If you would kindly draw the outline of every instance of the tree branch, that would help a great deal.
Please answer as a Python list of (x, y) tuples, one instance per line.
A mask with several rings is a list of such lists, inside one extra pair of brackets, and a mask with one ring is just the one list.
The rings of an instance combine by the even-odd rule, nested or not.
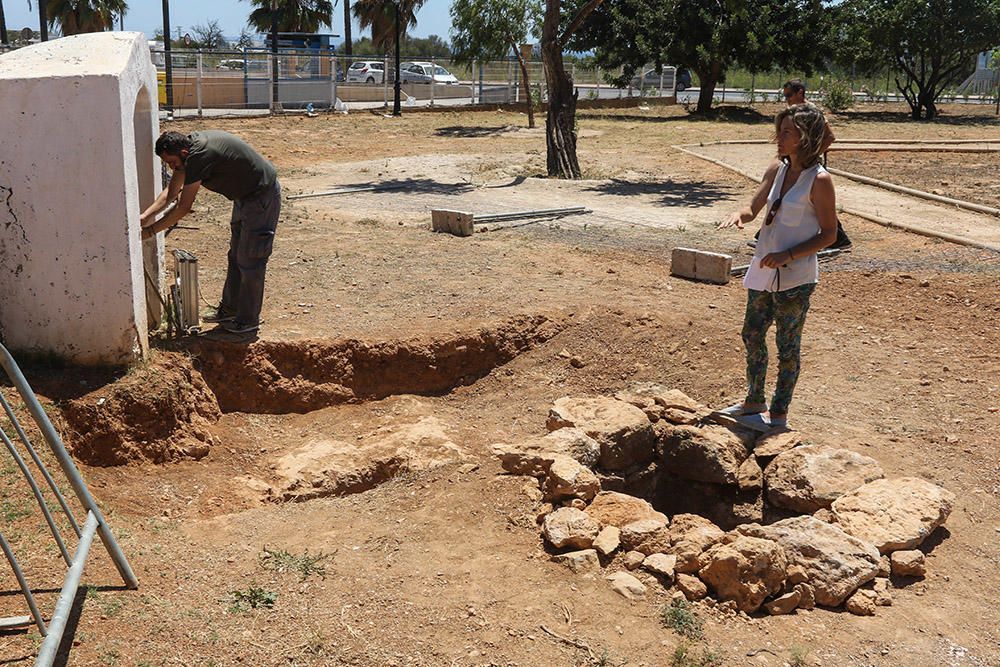
[(590, 0), (577, 14), (572, 20), (567, 28), (558, 39), (559, 47), (563, 48), (571, 36), (578, 30), (589, 15), (598, 7), (602, 4), (603, 0)]

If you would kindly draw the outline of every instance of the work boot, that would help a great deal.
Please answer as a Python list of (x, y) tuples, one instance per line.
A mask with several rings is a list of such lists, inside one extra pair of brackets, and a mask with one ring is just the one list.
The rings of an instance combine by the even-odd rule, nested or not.
[(235, 318), (235, 314), (231, 314), (224, 310), (220, 307), (210, 307), (201, 314), (201, 321), (208, 323), (221, 323), (233, 321)]

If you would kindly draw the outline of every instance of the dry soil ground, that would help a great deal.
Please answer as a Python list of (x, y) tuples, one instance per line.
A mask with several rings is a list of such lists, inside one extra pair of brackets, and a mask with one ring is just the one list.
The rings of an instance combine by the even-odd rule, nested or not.
[[(179, 346), (199, 363), (224, 412), (202, 439), (213, 443), (204, 458), (82, 467), (141, 579), (139, 591), (123, 591), (103, 554), (89, 565), (85, 580), (96, 586), (80, 602), (67, 662), (77, 665), (783, 665), (1000, 665), (1000, 621), (994, 593), (1000, 586), (1000, 465), (996, 440), (1000, 416), (1000, 258), (993, 254), (914, 236), (846, 217), (856, 251), (824, 266), (805, 335), (804, 368), (791, 418), (810, 441), (850, 447), (879, 460), (889, 476), (919, 475), (954, 490), (959, 499), (945, 530), (928, 542), (929, 577), (897, 591), (894, 604), (868, 619), (822, 609), (784, 617), (736, 618), (699, 606), (707, 637), (691, 646), (689, 663), (676, 662), (675, 650), (684, 640), (658, 622), (666, 591), (629, 604), (599, 579), (583, 578), (547, 561), (523, 479), (502, 475), (487, 446), (544, 432), (547, 407), (559, 396), (612, 393), (636, 381), (661, 381), (713, 406), (740, 396), (743, 365), (739, 331), (745, 294), (737, 282), (721, 288), (669, 278), (669, 251), (678, 244), (748, 255), (744, 244), (753, 232), (715, 232), (714, 224), (752, 195), (753, 185), (738, 175), (670, 149), (676, 143), (769, 137), (771, 109), (730, 110), (708, 119), (655, 109), (580, 113), (580, 156), (587, 181), (566, 184), (543, 179), (544, 136), (514, 113), (421, 113), (390, 120), (373, 114), (173, 123), (169, 129), (216, 127), (240, 134), (277, 164), (286, 195), (385, 180), (407, 181), (415, 189), (286, 201), (268, 279), (262, 340), (247, 349), (195, 343)], [(360, 451), (417, 424), (444, 435), (451, 463), (423, 470), (382, 469), (349, 489), (367, 491), (293, 503), (263, 502), (259, 488), (280, 482), (282, 456), (330, 443), (357, 443)], [(149, 363), (126, 374), (31, 368), (28, 375), (59, 413), (67, 400), (94, 404), (123, 381), (137, 402), (168, 394), (188, 356), (164, 342)], [(997, 118), (967, 107), (947, 108), (939, 123), (914, 124), (899, 107), (855, 111), (834, 119), (841, 138), (976, 138), (1000, 135)], [(203, 190), (188, 229), (173, 232), (167, 243), (198, 254), (205, 298), (216, 299), (224, 275), (228, 203)], [(427, 232), (430, 208), (445, 205), (482, 212), (578, 204), (593, 208), (591, 215), (541, 223), (499, 226), (465, 239)], [(43, 583), (47, 550), (9, 465), (3, 472), (5, 534), (29, 553), (28, 563)], [(0, 634), (0, 664), (30, 664), (37, 635)], [(926, 175), (904, 156), (884, 155), (875, 174), (887, 177), (903, 162), (906, 185), (959, 179)], [(343, 349), (349, 373), (317, 369), (309, 360)], [(975, 176), (987, 193), (1000, 186), (996, 169), (982, 168)], [(0, 595), (0, 614), (19, 610), (18, 596)], [(962, 174), (964, 157), (936, 161)], [(265, 549), (294, 556), (281, 568)], [(302, 555), (325, 555), (317, 572)], [(119, 421), (138, 420), (125, 407)], [(580, 645), (557, 640), (541, 626)]]

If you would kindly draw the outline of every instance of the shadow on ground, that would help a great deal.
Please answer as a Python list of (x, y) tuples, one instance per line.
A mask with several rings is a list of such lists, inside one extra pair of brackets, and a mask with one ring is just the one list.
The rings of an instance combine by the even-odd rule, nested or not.
[(662, 123), (682, 121), (687, 122), (710, 121), (720, 121), (750, 124), (768, 124), (773, 122), (773, 115), (765, 114), (753, 108), (745, 106), (716, 106), (705, 112), (693, 111), (685, 115), (662, 116), (658, 115), (618, 114), (605, 114), (590, 112), (578, 112), (577, 117), (581, 119), (633, 122)]
[(1000, 125), (1000, 117), (994, 116), (970, 115), (955, 115), (946, 111), (940, 111), (938, 116), (931, 120), (914, 120), (908, 111), (862, 110), (839, 111), (836, 116), (852, 121), (857, 121), (871, 123), (906, 123), (935, 124), (953, 126), (995, 126)]
[(435, 132), (436, 136), (455, 138), (480, 138), (500, 135), (505, 133), (517, 131), (519, 128), (508, 125), (503, 126), (451, 126), (439, 128)]
[(613, 179), (587, 187), (585, 191), (594, 192), (604, 195), (629, 197), (637, 195), (647, 195), (659, 197), (659, 204), (666, 206), (676, 206), (681, 205), (695, 207), (711, 206), (722, 200), (729, 200), (735, 191), (732, 187), (700, 181), (660, 181), (636, 182)]
[[(352, 188), (376, 187), (381, 191), (409, 191), (415, 193), (452, 194), (457, 195), (471, 191), (476, 188), (468, 183), (444, 183), (428, 178), (402, 178), (396, 179), (338, 184), (336, 190), (348, 190)], [(353, 193), (345, 192), (344, 194), (378, 194), (378, 190), (369, 192)]]

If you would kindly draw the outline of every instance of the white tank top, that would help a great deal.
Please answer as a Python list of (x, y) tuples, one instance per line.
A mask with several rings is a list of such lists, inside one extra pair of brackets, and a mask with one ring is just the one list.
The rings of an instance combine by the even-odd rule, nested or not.
[[(818, 261), (815, 253), (795, 259), (776, 269), (761, 266), (761, 260), (770, 253), (783, 252), (819, 234), (821, 230), (816, 212), (811, 200), (811, 189), (817, 175), (826, 171), (821, 165), (816, 165), (801, 172), (796, 182), (781, 199), (781, 203), (771, 225), (762, 225), (754, 256), (743, 281), (744, 288), (760, 291), (783, 291), (806, 284), (818, 282)], [(781, 163), (768, 197), (766, 211), (770, 211), (779, 197), (788, 168), (788, 163)]]

